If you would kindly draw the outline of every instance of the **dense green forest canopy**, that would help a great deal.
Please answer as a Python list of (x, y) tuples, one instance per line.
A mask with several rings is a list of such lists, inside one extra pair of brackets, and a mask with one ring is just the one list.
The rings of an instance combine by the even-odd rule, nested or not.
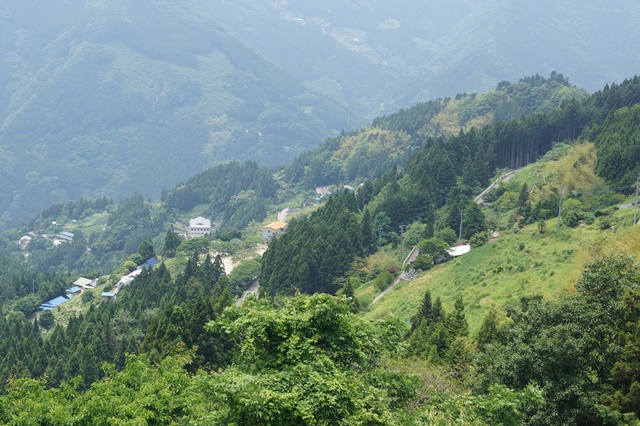
[[(581, 189), (617, 185), (620, 192), (631, 192), (628, 180), (637, 171), (635, 163), (616, 160), (633, 152), (632, 138), (640, 83), (637, 77), (578, 100), (563, 101), (557, 109), (487, 126), (462, 130), (447, 138), (428, 138), (397, 168), (395, 164), (369, 180), (366, 175), (357, 191), (344, 189), (290, 222), (287, 231), (273, 239), (260, 262), (252, 260), (251, 271), (259, 270), (263, 297), (233, 308), (234, 285), (225, 273), (221, 257), (209, 255), (212, 241), (205, 237), (184, 242), (168, 225), (202, 211), (222, 220), (223, 236), (246, 238), (239, 229), (282, 207), (276, 203), (304, 194), (305, 180), (290, 181), (291, 188), (281, 182), (282, 170), (261, 169), (255, 162), (224, 164), (211, 168), (164, 192), (161, 202), (152, 203), (138, 193), (115, 204), (109, 198), (87, 199), (51, 206), (26, 227), (3, 234), (0, 259), (6, 267), (0, 273), (0, 379), (6, 393), (0, 398), (0, 419), (17, 425), (30, 415), (55, 425), (65, 422), (99, 422), (108, 417), (125, 420), (154, 419), (159, 424), (180, 421), (232, 423), (313, 424), (357, 423), (436, 424), (463, 417), (473, 424), (620, 424), (638, 422), (636, 357), (638, 264), (625, 254), (593, 253), (573, 293), (552, 301), (525, 292), (519, 303), (503, 311), (490, 310), (477, 335), (470, 333), (462, 297), (447, 309), (427, 291), (408, 324), (394, 317), (375, 323), (363, 320), (353, 289), (370, 280), (383, 291), (399, 270), (365, 267), (366, 258), (405, 243), (404, 236), (420, 247), (424, 270), (429, 270), (455, 236), (463, 210), (464, 237), (474, 245), (486, 242), (487, 217), (473, 198), (500, 166), (524, 166), (550, 150), (555, 168), (571, 191), (566, 197), (563, 227), (576, 228), (595, 216), (579, 206), (606, 207), (619, 196), (578, 198)], [(143, 269), (131, 284), (121, 287), (114, 302), (86, 296), (75, 302), (84, 313), (62, 316), (60, 310), (28, 318), (43, 300), (62, 294), (72, 273), (119, 271), (100, 281), (106, 290), (126, 271), (156, 252), (167, 260), (152, 270)], [(511, 216), (513, 232), (529, 224), (537, 225), (538, 238), (571, 238), (564, 235), (546, 236), (543, 225), (558, 205), (558, 192), (523, 185), (516, 190), (498, 189), (486, 197)], [(54, 247), (35, 237), (22, 252), (14, 242), (28, 231), (59, 232), (75, 222), (74, 241)], [(385, 131), (411, 134), (424, 126), (403, 127), (417, 116), (412, 110), (405, 120), (400, 112)], [(581, 138), (595, 142), (571, 149), (559, 142)], [(548, 85), (548, 79), (523, 79), (521, 88)], [(102, 401), (129, 399), (117, 413)], [(155, 395), (160, 385), (172, 387), (171, 394)], [(558, 87), (568, 87), (562, 75), (553, 75)], [(599, 226), (605, 231), (615, 226), (602, 220)], [(94, 229), (89, 236), (80, 229)]]
[[(10, 347), (3, 363), (12, 363), (14, 376), (7, 381), (7, 391), (0, 399), (0, 418), (4, 424), (20, 424), (35, 417), (48, 424), (95, 423), (107, 418), (127, 421), (153, 419), (157, 425), (182, 421), (252, 424), (334, 424), (358, 422), (381, 424), (447, 424), (462, 417), (472, 424), (544, 425), (559, 424), (635, 424), (639, 412), (634, 394), (638, 376), (635, 355), (638, 314), (635, 304), (640, 268), (626, 255), (604, 254), (585, 266), (585, 272), (577, 285), (577, 293), (552, 302), (536, 297), (523, 298), (520, 305), (509, 312), (509, 321), (500, 321), (495, 314), (488, 315), (478, 335), (469, 337), (461, 299), (450, 312), (427, 293), (410, 327), (394, 318), (372, 324), (352, 313), (348, 298), (323, 295), (293, 297), (279, 302), (268, 299), (247, 301), (242, 307), (221, 308), (227, 304), (224, 290), (219, 291), (223, 274), (212, 288), (200, 267), (188, 281), (189, 291), (183, 291), (185, 276), (173, 281), (162, 268), (141, 278), (139, 290), (144, 293), (160, 285), (160, 292), (174, 288), (159, 299), (175, 303), (156, 310), (154, 296), (129, 297), (92, 310), (88, 316), (71, 321), (65, 331), (57, 325), (52, 338), (42, 340), (37, 323), (17, 326), (3, 318), (2, 328), (15, 334), (2, 345)], [(123, 346), (141, 342), (140, 321), (134, 308), (152, 322), (143, 341), (166, 346), (166, 356), (142, 343), (140, 355), (117, 356)], [(29, 379), (36, 366), (52, 372), (44, 379)], [(209, 362), (225, 368), (213, 370), (196, 368)], [(453, 385), (457, 380), (473, 387), (473, 393)], [(107, 354), (110, 363), (100, 365), (98, 361)], [(38, 364), (38, 354), (46, 354), (44, 363)], [(54, 376), (58, 364), (67, 364)], [(66, 355), (67, 345), (75, 350)]]
[[(308, 187), (319, 186), (374, 177), (393, 165), (405, 165), (414, 153), (425, 152), (436, 146), (447, 146), (447, 155), (453, 166), (458, 168), (453, 174), (460, 176), (463, 170), (478, 168), (483, 170), (474, 170), (469, 177), (483, 185), (496, 168), (519, 168), (536, 161), (558, 142), (572, 141), (580, 137), (584, 130), (603, 123), (610, 111), (635, 105), (640, 99), (638, 76), (619, 85), (613, 84), (587, 97), (580, 92), (572, 91), (563, 75), (554, 73), (547, 79), (537, 76), (522, 79), (518, 84), (501, 83), (495, 91), (480, 95), (461, 95), (457, 98), (427, 102), (389, 116), (377, 119), (367, 128), (327, 140), (320, 148), (300, 156), (286, 171), (286, 176), (292, 183), (301, 181)], [(485, 120), (467, 126), (460, 122), (460, 112), (465, 110), (474, 111), (470, 117), (485, 117)], [(396, 145), (405, 147), (396, 153)], [(455, 123), (447, 128), (447, 123)]]

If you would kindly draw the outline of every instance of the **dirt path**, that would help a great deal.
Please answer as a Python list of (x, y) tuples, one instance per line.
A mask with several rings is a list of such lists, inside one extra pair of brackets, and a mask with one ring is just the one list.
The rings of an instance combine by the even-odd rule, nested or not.
[[(225, 269), (225, 273), (228, 274), (231, 272), (238, 263), (234, 262), (231, 255), (226, 256), (221, 256), (222, 261)], [(254, 250), (255, 254), (263, 255), (267, 248), (267, 244), (259, 244)], [(214, 259), (217, 254), (216, 252), (212, 252), (211, 254)]]
[(390, 291), (399, 283), (405, 281), (402, 277), (402, 275), (400, 275), (389, 287), (375, 297), (371, 303), (369, 304), (369, 308), (370, 307), (379, 301), (386, 293)]
[(278, 221), (285, 222), (289, 211), (289, 208), (286, 208), (281, 211), (277, 214)]
[(259, 285), (259, 280), (255, 279), (251, 284), (243, 293), (240, 298), (236, 301), (236, 306), (240, 306), (244, 301), (249, 294), (253, 294), (256, 297), (258, 297)]
[[(412, 278), (405, 278), (405, 274), (401, 273), (391, 285), (386, 289), (375, 297), (369, 306), (371, 306), (378, 302), (386, 293), (390, 291), (399, 283)], [(403, 266), (408, 262), (413, 262), (419, 253), (418, 247), (414, 246), (412, 250), (404, 261)]]
[(498, 186), (503, 182), (508, 182), (519, 170), (515, 170), (507, 173), (501, 176), (481, 193), (475, 197), (474, 201), (478, 204), (484, 204), (483, 196), (492, 189)]

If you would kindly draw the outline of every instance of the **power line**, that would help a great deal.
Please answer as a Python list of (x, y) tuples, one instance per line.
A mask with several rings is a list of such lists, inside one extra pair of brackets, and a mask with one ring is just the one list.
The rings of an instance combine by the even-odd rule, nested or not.
[(637, 222), (637, 214), (638, 194), (638, 190), (640, 182), (640, 175), (638, 175), (636, 182), (636, 190), (634, 208), (634, 215), (633, 224), (635, 225)]
[(559, 194), (559, 206), (558, 213), (557, 228), (557, 232), (558, 234), (560, 230), (561, 218), (562, 200), (563, 194), (564, 186), (565, 185), (561, 184)]

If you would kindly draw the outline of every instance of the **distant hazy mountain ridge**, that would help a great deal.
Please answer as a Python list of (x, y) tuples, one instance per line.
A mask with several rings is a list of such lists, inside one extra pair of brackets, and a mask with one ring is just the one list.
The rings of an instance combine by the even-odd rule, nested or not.
[(162, 188), (170, 187), (207, 166), (232, 159), (253, 159), (264, 165), (276, 165), (288, 161), (348, 125), (346, 111), (326, 97), (310, 92), (283, 70), (256, 53), (187, 2), (145, 1), (117, 1), (96, 3), (88, 1), (54, 1), (35, 6), (13, 1), (0, 7), (0, 45), (6, 54), (0, 64), (0, 160), (3, 185), (0, 191), (0, 227), (18, 223), (53, 202), (88, 195), (120, 196), (136, 191), (146, 196), (157, 196)]

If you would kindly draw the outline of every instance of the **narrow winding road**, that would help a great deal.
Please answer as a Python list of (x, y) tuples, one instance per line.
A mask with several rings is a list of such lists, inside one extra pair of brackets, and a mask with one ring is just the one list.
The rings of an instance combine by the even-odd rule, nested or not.
[(241, 306), (244, 301), (249, 294), (253, 294), (256, 297), (258, 297), (259, 285), (259, 280), (255, 279), (251, 284), (243, 293), (240, 298), (236, 301), (236, 306)]
[[(369, 306), (371, 306), (378, 302), (386, 293), (390, 291), (399, 283), (408, 280), (403, 277), (404, 273), (401, 273), (391, 285), (386, 289), (375, 297)], [(412, 263), (419, 254), (418, 247), (414, 246), (412, 250), (404, 261), (403, 266), (407, 263)]]
[(508, 182), (519, 170), (515, 170), (505, 174), (500, 177), (488, 187), (484, 191), (474, 198), (474, 201), (478, 204), (484, 204), (483, 196), (491, 190), (496, 187), (503, 182)]

